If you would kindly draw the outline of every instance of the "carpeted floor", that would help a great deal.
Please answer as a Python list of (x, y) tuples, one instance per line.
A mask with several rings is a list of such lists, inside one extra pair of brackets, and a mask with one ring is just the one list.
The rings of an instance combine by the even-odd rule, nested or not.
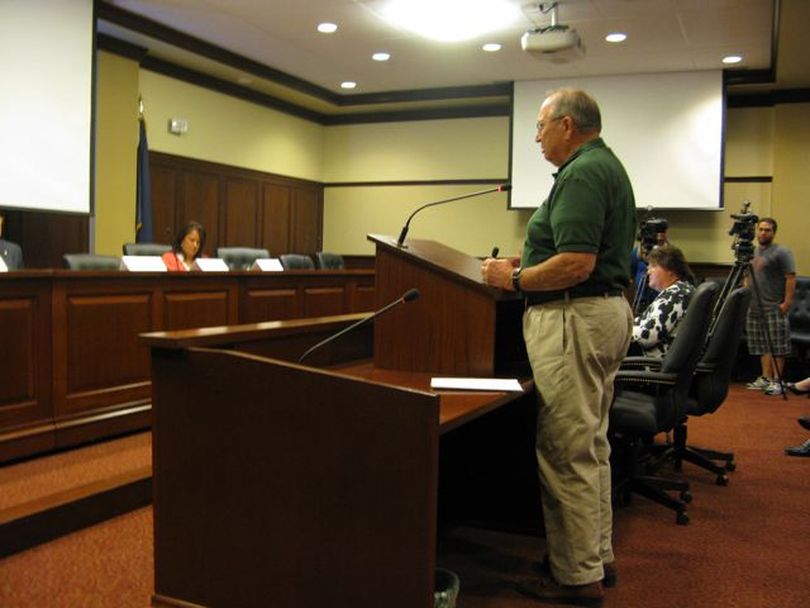
[[(791, 396), (787, 401), (735, 387), (727, 402), (716, 414), (690, 421), (690, 443), (735, 451), (738, 465), (727, 488), (714, 485), (714, 476), (685, 463), (684, 475), (692, 484), (693, 501), (688, 510), (692, 521), (686, 526), (675, 525), (673, 513), (640, 497), (615, 512), (615, 542), (620, 585), (609, 591), (604, 605), (610, 608), (702, 608), (710, 606), (736, 608), (787, 607), (804, 605), (810, 585), (810, 573), (803, 562), (810, 542), (810, 459), (784, 456), (783, 447), (800, 443), (809, 436), (796, 422), (797, 416), (810, 414), (810, 400)], [(143, 608), (149, 605), (153, 582), (151, 509), (142, 509), (0, 561), (0, 605), (4, 608)], [(514, 582), (531, 573), (531, 564), (543, 550), (542, 539), (470, 528), (455, 528), (441, 540), (440, 564), (457, 572), (462, 580), (458, 608), (518, 608), (539, 605), (515, 593)]]

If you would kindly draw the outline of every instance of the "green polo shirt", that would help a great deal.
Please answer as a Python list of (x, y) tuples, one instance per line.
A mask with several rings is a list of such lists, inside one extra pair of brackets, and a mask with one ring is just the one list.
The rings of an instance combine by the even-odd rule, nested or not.
[(599, 137), (580, 146), (560, 168), (548, 197), (532, 216), (527, 227), (527, 235), (522, 254), (521, 267), (535, 265), (561, 252), (597, 253), (596, 268), (589, 278), (579, 285), (609, 290), (623, 289), (629, 285), (631, 252), (635, 235), (635, 202), (631, 184), (623, 165)]

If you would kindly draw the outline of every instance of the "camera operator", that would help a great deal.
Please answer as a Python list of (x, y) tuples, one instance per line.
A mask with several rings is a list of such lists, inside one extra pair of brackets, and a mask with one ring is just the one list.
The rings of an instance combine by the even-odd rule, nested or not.
[[(782, 394), (782, 387), (778, 381), (782, 376), (785, 357), (790, 351), (790, 334), (787, 314), (793, 302), (796, 278), (794, 257), (789, 249), (774, 243), (774, 237), (777, 230), (777, 221), (772, 218), (761, 218), (757, 224), (756, 235), (758, 243), (751, 265), (751, 269), (761, 298), (762, 315), (758, 306), (752, 305), (749, 309), (746, 324), (749, 353), (760, 356), (761, 374), (757, 379), (746, 386), (750, 389), (763, 390), (766, 394), (777, 395)], [(772, 352), (769, 352), (767, 332), (770, 337)], [(751, 282), (746, 276), (746, 286)]]

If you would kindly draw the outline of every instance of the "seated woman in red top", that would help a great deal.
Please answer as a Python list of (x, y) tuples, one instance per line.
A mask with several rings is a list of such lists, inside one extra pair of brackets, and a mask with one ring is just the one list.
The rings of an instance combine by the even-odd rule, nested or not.
[(169, 271), (189, 271), (197, 258), (201, 256), (204, 247), (206, 235), (204, 227), (199, 222), (191, 221), (180, 230), (172, 246), (172, 251), (167, 252), (162, 255), (162, 259)]

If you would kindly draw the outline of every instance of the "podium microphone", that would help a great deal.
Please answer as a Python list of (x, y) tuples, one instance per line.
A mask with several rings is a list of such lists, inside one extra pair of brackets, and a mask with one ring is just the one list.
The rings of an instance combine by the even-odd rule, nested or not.
[(348, 326), (311, 347), (298, 358), (297, 363), (301, 363), (306, 357), (316, 350), (338, 338), (348, 332), (371, 321), (393, 308), (399, 305), (417, 299), (420, 295), (418, 288), (412, 288), (406, 292), (399, 298), (390, 303), (366, 317)]
[(440, 200), (425, 204), (419, 207), (411, 213), (401, 231), (397, 243), (397, 247), (402, 248), (409, 229), (409, 225), (413, 217), (420, 211), (428, 207), (486, 194), (497, 192), (505, 192), (511, 190), (511, 184), (502, 184), (497, 187), (481, 190), (458, 196)]

